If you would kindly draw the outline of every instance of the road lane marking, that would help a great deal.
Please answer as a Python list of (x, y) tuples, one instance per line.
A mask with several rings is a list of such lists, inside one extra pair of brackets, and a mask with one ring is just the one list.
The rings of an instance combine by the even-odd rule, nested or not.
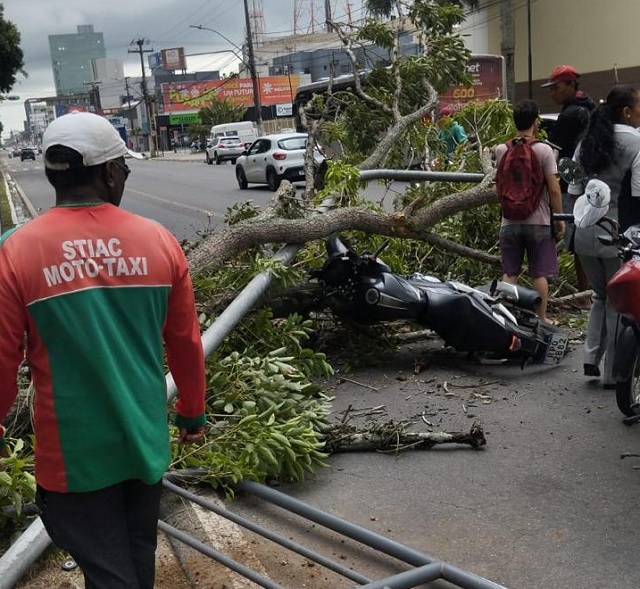
[(194, 212), (202, 213), (210, 217), (224, 219), (224, 214), (183, 203), (171, 200), (138, 190), (130, 188), (126, 188), (126, 192), (136, 194), (148, 199), (164, 204), (172, 205), (176, 207), (190, 210)]

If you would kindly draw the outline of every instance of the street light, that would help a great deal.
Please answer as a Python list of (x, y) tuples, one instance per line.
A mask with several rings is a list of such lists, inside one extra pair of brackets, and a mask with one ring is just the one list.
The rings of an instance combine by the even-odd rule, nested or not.
[[(256, 70), (250, 31), (247, 27), (248, 38), (249, 58), (249, 64), (239, 55), (233, 52), (236, 57), (249, 69), (252, 81), (253, 91), (253, 102), (256, 115), (256, 123), (259, 134), (262, 134), (262, 126), (261, 103), (260, 99), (257, 70)], [(238, 51), (243, 52), (237, 45), (220, 32), (214, 29), (200, 25), (190, 25), (190, 28), (195, 28), (212, 32), (218, 35), (233, 46)], [(247, 26), (249, 22), (247, 18)]]
[(233, 47), (236, 49), (230, 52), (239, 60), (250, 70), (250, 66), (245, 61), (241, 55), (242, 49), (227, 37), (218, 31), (214, 29), (200, 25), (189, 25), (189, 28), (195, 28), (201, 30), (206, 30), (214, 33), (218, 35), (226, 41)]

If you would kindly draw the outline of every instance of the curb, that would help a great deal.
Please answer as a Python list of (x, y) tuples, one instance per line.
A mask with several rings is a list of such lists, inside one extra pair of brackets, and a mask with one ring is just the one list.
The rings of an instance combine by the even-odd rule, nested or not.
[[(17, 224), (17, 216), (13, 199), (11, 196), (11, 191), (7, 180), (7, 176), (6, 172), (3, 176), (3, 179), (5, 187), (5, 191), (7, 198), (10, 210), (11, 221), (14, 226)], [(0, 226), (0, 233), (2, 230)]]
[[(12, 185), (15, 191), (27, 210), (30, 218), (34, 218), (38, 216), (38, 214), (35, 208), (31, 202), (18, 183), (8, 174), (5, 175), (12, 179), (11, 180)], [(13, 200), (14, 196), (10, 190), (10, 198), (11, 206), (14, 208), (15, 204)], [(16, 218), (16, 225), (20, 220)]]

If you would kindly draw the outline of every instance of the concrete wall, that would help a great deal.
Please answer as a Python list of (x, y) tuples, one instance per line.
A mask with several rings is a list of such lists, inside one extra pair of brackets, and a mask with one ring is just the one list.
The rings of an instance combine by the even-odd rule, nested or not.
[[(640, 45), (637, 41), (640, 18), (640, 0), (531, 0), (531, 39), (533, 98), (539, 101), (543, 112), (554, 112), (558, 110), (548, 98), (548, 91), (539, 88), (556, 65), (567, 64), (574, 66), (582, 75), (581, 84), (584, 90), (595, 99), (603, 98), (616, 80), (616, 69), (619, 82), (640, 81)], [(513, 0), (516, 44), (515, 58), (516, 100), (527, 96), (528, 86), (528, 48), (527, 1)], [(489, 49), (490, 53), (500, 53), (500, 2), (490, 2), (488, 7)]]

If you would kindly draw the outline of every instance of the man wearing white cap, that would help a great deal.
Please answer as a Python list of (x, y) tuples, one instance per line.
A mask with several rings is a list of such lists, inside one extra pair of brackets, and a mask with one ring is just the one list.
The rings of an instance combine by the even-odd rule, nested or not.
[[(35, 460), (38, 504), (45, 527), (55, 544), (68, 551), (83, 570), (86, 589), (153, 589), (157, 527), (162, 477), (170, 462), (164, 362), (164, 353), (180, 394), (175, 409), (180, 443), (190, 443), (205, 435), (204, 359), (187, 260), (175, 238), (161, 225), (118, 208), (130, 170), (124, 156), (142, 157), (129, 151), (114, 127), (104, 118), (87, 112), (63, 115), (51, 123), (42, 137), (46, 176), (56, 192), (55, 206), (39, 217), (2, 235), (0, 244), (0, 422), (17, 395), (16, 371), (26, 355), (35, 388)], [(6, 442), (0, 425), (0, 447)]]

